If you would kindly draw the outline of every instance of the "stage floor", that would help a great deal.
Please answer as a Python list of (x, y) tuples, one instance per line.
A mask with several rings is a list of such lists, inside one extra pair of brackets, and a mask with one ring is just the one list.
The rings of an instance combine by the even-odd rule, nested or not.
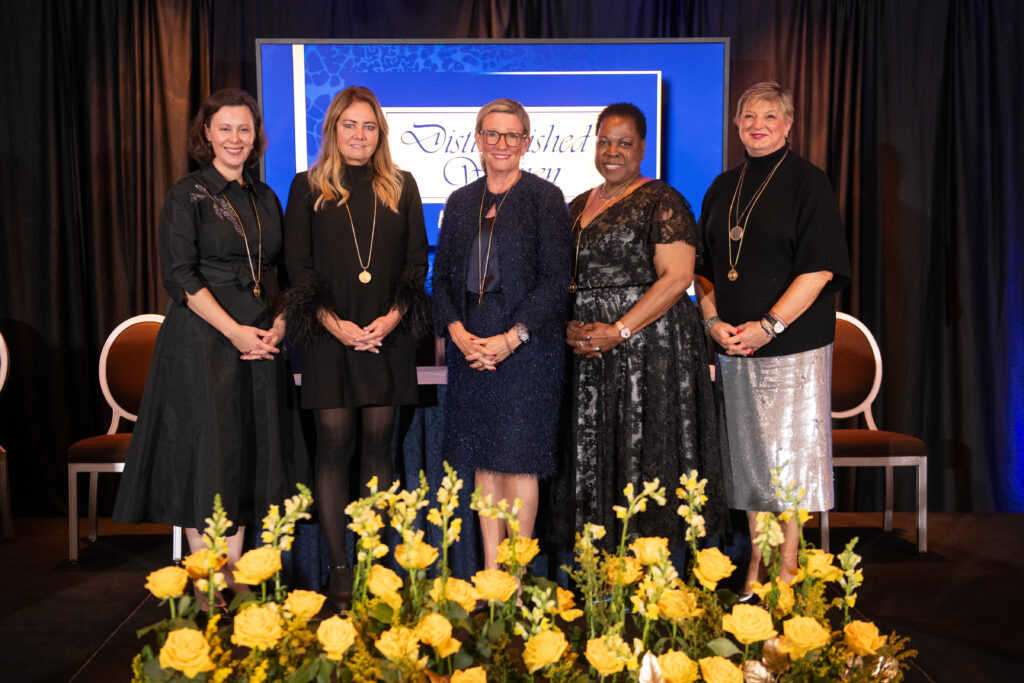
[[(911, 646), (920, 652), (907, 681), (1024, 681), (1024, 621), (1014, 617), (1020, 581), (1024, 574), (1024, 514), (929, 515), (929, 554), (917, 556), (912, 513), (896, 513), (893, 532), (881, 531), (881, 513), (832, 513), (832, 551), (840, 550), (851, 537), (859, 536), (858, 552), (863, 556), (865, 583), (857, 604), (858, 617), (874, 620), (884, 632), (894, 630), (911, 638)], [(171, 562), (170, 528), (157, 525), (124, 526), (100, 519), (100, 540), (83, 548), (77, 566), (67, 563), (67, 521), (61, 518), (15, 519), (16, 539), (0, 542), (0, 679), (23, 683), (68, 681), (105, 683), (130, 680), (130, 661), (139, 648), (134, 632), (166, 615), (143, 586), (146, 574)], [(816, 528), (807, 534), (813, 544), (818, 541)]]

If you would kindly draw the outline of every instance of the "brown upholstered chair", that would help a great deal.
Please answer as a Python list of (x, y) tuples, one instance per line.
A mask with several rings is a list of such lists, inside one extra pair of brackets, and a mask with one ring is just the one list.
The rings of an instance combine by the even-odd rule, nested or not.
[[(837, 419), (850, 418), (863, 414), (867, 429), (833, 429), (833, 467), (885, 467), (885, 508), (883, 514), (883, 529), (892, 530), (893, 504), (893, 468), (899, 466), (917, 467), (918, 501), (917, 534), (918, 553), (927, 553), (927, 448), (922, 440), (908, 435), (877, 429), (870, 408), (880, 389), (882, 374), (882, 360), (877, 342), (864, 324), (848, 314), (837, 313), (835, 342), (833, 348), (832, 417)], [(829, 546), (828, 510), (821, 513), (821, 546), (827, 553)]]
[[(13, 538), (13, 519), (10, 492), (7, 451), (0, 445), (0, 526), (3, 538)], [(2, 393), (9, 376), (10, 360), (8, 348), (2, 334), (0, 334), (0, 393)]]
[(111, 422), (106, 434), (83, 439), (73, 444), (68, 451), (69, 560), (73, 563), (78, 561), (79, 543), (78, 474), (86, 472), (90, 474), (88, 507), (89, 521), (89, 541), (95, 541), (97, 537), (97, 493), (99, 472), (123, 472), (131, 434), (117, 432), (121, 419), (136, 421), (151, 358), (158, 332), (164, 315), (146, 314), (133, 317), (123, 322), (114, 329), (105, 341), (99, 360), (99, 375), (101, 390), (113, 413)]

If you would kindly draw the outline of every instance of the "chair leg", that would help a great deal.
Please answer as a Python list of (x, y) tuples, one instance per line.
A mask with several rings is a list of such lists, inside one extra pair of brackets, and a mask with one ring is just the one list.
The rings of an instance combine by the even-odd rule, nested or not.
[(820, 511), (819, 520), (821, 550), (826, 553), (829, 552), (829, 511), (827, 510)]
[(887, 465), (885, 468), (885, 506), (883, 516), (883, 528), (886, 532), (892, 530), (894, 500), (893, 485), (893, 466)]
[(918, 473), (918, 511), (917, 530), (918, 552), (923, 555), (927, 553), (927, 463), (926, 459), (922, 458), (917, 467)]
[(74, 563), (78, 563), (79, 537), (78, 502), (77, 479), (77, 472), (69, 465), (68, 472), (68, 508), (69, 530), (69, 555), (68, 553), (69, 562)]
[(2, 522), (2, 538), (14, 538), (12, 511), (8, 469), (7, 452), (0, 446), (0, 522)]
[(172, 530), (172, 561), (179, 562), (182, 560), (182, 528), (178, 526), (174, 526)]
[(98, 472), (91, 472), (89, 483), (89, 508), (88, 512), (89, 518), (89, 533), (88, 538), (90, 542), (95, 542), (98, 536), (97, 521), (98, 476)]

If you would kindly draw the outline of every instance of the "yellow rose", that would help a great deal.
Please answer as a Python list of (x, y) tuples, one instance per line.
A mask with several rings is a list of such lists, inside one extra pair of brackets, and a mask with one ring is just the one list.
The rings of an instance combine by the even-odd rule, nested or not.
[(731, 614), (727, 614), (722, 617), (722, 629), (733, 634), (739, 642), (745, 645), (766, 640), (775, 636), (777, 632), (773, 627), (772, 619), (768, 612), (762, 608), (750, 605), (739, 604), (733, 607)]
[(879, 647), (885, 644), (887, 636), (879, 635), (877, 627), (872, 622), (862, 621), (852, 621), (844, 627), (845, 645), (855, 654), (861, 656), (874, 655)]
[[(516, 562), (523, 566), (528, 565), (539, 552), (539, 544), (537, 539), (531, 538), (525, 536), (517, 535), (516, 537), (515, 554)], [(505, 538), (498, 547), (497, 564), (509, 565), (512, 561), (512, 549), (509, 538)]]
[(169, 632), (159, 655), (159, 662), (161, 667), (180, 671), (190, 678), (195, 678), (199, 673), (213, 670), (215, 667), (209, 655), (210, 647), (202, 632), (196, 629), (184, 628)]
[(641, 563), (635, 557), (614, 557), (609, 559), (606, 565), (606, 570), (609, 584), (617, 585), (629, 585), (636, 582), (642, 577), (643, 571)]
[(641, 564), (648, 565), (654, 564), (660, 561), (662, 554), (668, 556), (667, 543), (667, 538), (659, 537), (642, 537), (635, 540), (629, 547)]
[(801, 570), (801, 576), (804, 572), (809, 576), (822, 579), (828, 581), (838, 581), (843, 575), (842, 570), (833, 564), (834, 555), (814, 548), (806, 550), (806, 567)]
[(276, 610), (276, 606), (267, 605), (251, 607), (240, 612), (234, 618), (234, 629), (231, 640), (234, 644), (255, 649), (268, 649), (274, 647), (284, 634), (279, 616)]
[(207, 578), (211, 572), (219, 570), (226, 562), (227, 558), (222, 555), (217, 555), (210, 549), (204, 548), (183, 558), (182, 562), (191, 579)]
[(395, 556), (399, 564), (408, 571), (425, 569), (433, 563), (438, 557), (438, 550), (432, 546), (421, 541), (419, 541), (410, 546), (403, 544), (398, 545), (395, 550)]
[(300, 619), (308, 619), (316, 615), (320, 610), (325, 600), (325, 596), (312, 591), (300, 590), (292, 590), (287, 597), (285, 601), (285, 606), (288, 611), (296, 617)]
[(778, 649), (782, 652), (787, 653), (792, 661), (802, 658), (808, 652), (827, 645), (830, 639), (830, 632), (826, 629), (816, 620), (810, 617), (796, 616), (783, 623), (784, 635), (779, 638)]
[(451, 683), (486, 683), (487, 679), (486, 672), (482, 667), (474, 667), (466, 670), (458, 670), (453, 673), (451, 677)]
[(367, 581), (367, 587), (371, 593), (383, 600), (394, 609), (398, 609), (401, 605), (401, 599), (398, 593), (402, 586), (402, 579), (392, 570), (381, 565), (375, 564), (371, 568)]
[(438, 647), (444, 644), (451, 638), (452, 630), (452, 625), (443, 615), (435, 613), (431, 613), (422, 617), (415, 628), (415, 633), (420, 641), (432, 647)]
[(406, 627), (394, 627), (382, 633), (376, 644), (378, 650), (389, 660), (398, 663), (417, 660), (420, 642), (413, 630)]
[(454, 654), (460, 650), (463, 644), (457, 639), (453, 637), (449, 637), (448, 640), (443, 643), (436, 648), (438, 655), (442, 658), (446, 658)]
[(350, 619), (343, 619), (338, 616), (334, 616), (321, 622), (316, 633), (318, 640), (323, 647), (327, 658), (337, 661), (341, 660), (345, 652), (355, 643), (356, 631)]
[(657, 603), (659, 614), (667, 619), (674, 620), (688, 619), (699, 615), (702, 611), (698, 606), (697, 597), (693, 592), (683, 589), (666, 589)]
[(523, 653), (523, 660), (528, 672), (532, 674), (557, 661), (561, 658), (568, 646), (567, 640), (561, 631), (553, 630), (547, 630), (536, 634), (526, 641)]
[(186, 570), (175, 566), (169, 566), (148, 574), (145, 586), (156, 598), (161, 599), (175, 597), (182, 595), (188, 580), (188, 574)]
[(599, 637), (588, 640), (585, 655), (586, 659), (603, 677), (620, 672), (626, 667), (630, 653), (627, 647), (619, 635), (606, 637)]
[[(773, 613), (776, 617), (781, 618), (791, 613), (795, 605), (795, 595), (791, 585), (780, 579), (777, 583), (779, 590), (779, 596), (778, 601)], [(751, 585), (753, 593), (757, 595), (763, 602), (767, 603), (767, 597), (771, 590), (771, 582), (763, 584), (754, 581)]]
[(506, 602), (518, 591), (518, 584), (515, 578), (506, 572), (499, 570), (481, 570), (472, 577), (479, 598), (485, 600), (494, 600), (500, 602)]
[(560, 587), (556, 587), (557, 606), (556, 613), (560, 613), (575, 607), (575, 600), (574, 595), (571, 590), (565, 589)]
[(700, 670), (704, 681), (708, 683), (743, 683), (743, 674), (741, 669), (724, 657), (718, 656), (702, 658), (699, 661)]
[(697, 554), (697, 564), (694, 570), (694, 574), (700, 583), (709, 591), (713, 591), (719, 581), (731, 575), (736, 567), (718, 548), (713, 547), (701, 550)]
[(678, 651), (670, 651), (657, 658), (665, 683), (691, 683), (698, 680), (700, 672), (698, 663), (688, 657), (685, 653)]
[[(449, 578), (444, 585), (444, 594), (446, 599), (457, 603), (468, 613), (472, 612), (475, 608), (478, 597), (475, 589), (469, 582), (455, 578)], [(440, 603), (442, 596), (442, 584), (440, 578), (435, 578), (432, 589), (429, 594), (434, 601)]]
[(256, 586), (275, 575), (282, 567), (280, 550), (269, 546), (263, 546), (246, 552), (236, 563), (234, 574), (235, 582)]

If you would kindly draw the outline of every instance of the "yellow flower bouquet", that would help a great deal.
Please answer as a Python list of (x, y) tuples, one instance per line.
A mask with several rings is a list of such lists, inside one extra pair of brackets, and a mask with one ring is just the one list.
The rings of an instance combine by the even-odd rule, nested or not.
[[(837, 557), (809, 547), (802, 538), (806, 512), (797, 509), (760, 519), (758, 538), (770, 579), (755, 588), (762, 605), (738, 604), (734, 594), (718, 585), (736, 570), (731, 560), (714, 547), (701, 548), (705, 481), (691, 471), (676, 490), (682, 523), (678, 537), (688, 543), (688, 566), (676, 568), (667, 538), (630, 536), (630, 521), (651, 505), (667, 505), (666, 490), (658, 480), (624, 488), (624, 503), (614, 509), (623, 526), (615, 553), (597, 547), (606, 530), (590, 523), (576, 537), (572, 567), (564, 567), (574, 587), (570, 590), (527, 570), (540, 549), (536, 540), (518, 535), (518, 503), (494, 502), (474, 491), (470, 507), (480, 515), (502, 520), (511, 533), (497, 553), (500, 569), (482, 570), (467, 580), (450, 576), (449, 548), (460, 540), (461, 523), (456, 516), (462, 482), (445, 462), (445, 474), (432, 502), (424, 475), (416, 490), (379, 489), (376, 480), (368, 482), (369, 494), (346, 508), (356, 540), (353, 605), (344, 615), (324, 615), (324, 596), (312, 591), (288, 590), (281, 582), (281, 552), (291, 547), (295, 522), (306, 517), (312, 498), (305, 486), (281, 508), (272, 506), (263, 522), (262, 546), (246, 553), (234, 569), (234, 581), (254, 586), (254, 591), (238, 594), (224, 615), (214, 610), (204, 626), (189, 581), (212, 605), (225, 581), (227, 519), (217, 499), (203, 536), (206, 548), (185, 558), (183, 567), (166, 567), (148, 575), (146, 587), (170, 607), (170, 617), (139, 632), (157, 642), (144, 645), (133, 662), (133, 681), (399, 682), (463, 683), (548, 680), (565, 683), (592, 681), (708, 681), (901, 680), (910, 652), (903, 637), (881, 634), (873, 623), (849, 617), (863, 578), (853, 541)], [(800, 532), (800, 569), (789, 584), (779, 579), (779, 523), (794, 518)], [(441, 530), (437, 548), (424, 541), (423, 519)], [(388, 523), (402, 540), (391, 550), (381, 539)], [(380, 562), (392, 552), (398, 573)]]

